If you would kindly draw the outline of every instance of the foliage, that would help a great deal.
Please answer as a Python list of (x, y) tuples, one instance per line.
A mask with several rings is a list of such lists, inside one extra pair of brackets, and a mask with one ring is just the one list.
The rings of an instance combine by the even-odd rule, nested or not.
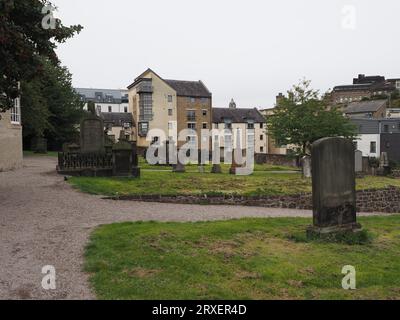
[(288, 92), (288, 96), (281, 99), (274, 111), (273, 115), (267, 118), (268, 131), (279, 144), (284, 145), (292, 145), (297, 148), (296, 152), (300, 155), (304, 155), (309, 153), (311, 144), (321, 138), (342, 136), (340, 137), (353, 138), (355, 135), (355, 126), (351, 124), (350, 120), (344, 117), (340, 111), (333, 107), (329, 107), (327, 99), (319, 97), (319, 92), (310, 88), (310, 81), (304, 80), (296, 85)]
[(52, 4), (47, 0), (0, 0), (0, 75), (0, 93), (0, 109), (7, 109), (12, 107), (14, 99), (20, 95), (20, 90), (18, 84), (21, 81), (29, 81), (37, 75), (43, 72), (44, 67), (42, 57), (48, 58), (52, 63), (57, 64), (58, 60), (55, 50), (58, 43), (62, 43), (83, 29), (80, 25), (65, 27), (59, 19), (55, 20), (55, 28), (44, 29), (42, 25), (42, 22), (46, 14), (42, 13), (43, 7)]
[(23, 107), (22, 112), (22, 119), (24, 127), (24, 137), (27, 142), (33, 137), (43, 137), (47, 138), (49, 145), (58, 148), (65, 142), (72, 140), (77, 131), (77, 126), (83, 114), (83, 105), (78, 94), (74, 90), (72, 86), (72, 77), (69, 71), (58, 63), (55, 65), (45, 58), (41, 57), (41, 62), (44, 70), (30, 81), (21, 81), (22, 90), (21, 103)]
[[(91, 236), (85, 255), (85, 269), (90, 275), (90, 281), (99, 299), (194, 299), (198, 300), (279, 299), (400, 299), (400, 254), (400, 216), (388, 216), (359, 218), (360, 223), (375, 235), (371, 243), (365, 245), (318, 242), (296, 242), (288, 239), (289, 235), (301, 233), (305, 235), (307, 226), (311, 224), (311, 219), (290, 218), (248, 219), (213, 222), (183, 223), (166, 223), (142, 222), (105, 225), (97, 228)], [(342, 268), (347, 265), (355, 266), (357, 273), (357, 290), (342, 290)]]

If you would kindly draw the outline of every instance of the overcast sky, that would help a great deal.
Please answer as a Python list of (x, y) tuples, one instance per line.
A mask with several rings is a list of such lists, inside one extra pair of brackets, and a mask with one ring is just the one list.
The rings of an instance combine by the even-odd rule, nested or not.
[(149, 67), (166, 79), (191, 80), (202, 80), (213, 94), (214, 107), (227, 107), (231, 98), (235, 99), (239, 107), (273, 107), (277, 93), (286, 91), (303, 77), (312, 80), (313, 87), (324, 91), (336, 85), (351, 83), (352, 79), (360, 73), (384, 75), (388, 77), (400, 77), (400, 49), (399, 32), (400, 0), (282, 0), (278, 1), (256, 0), (237, 1), (231, 0), (53, 0), (59, 9), (55, 16), (61, 18), (65, 24), (80, 24), (84, 26), (82, 33), (59, 47), (58, 53), (62, 61), (72, 72), (74, 86), (97, 88), (125, 88), (142, 72)]

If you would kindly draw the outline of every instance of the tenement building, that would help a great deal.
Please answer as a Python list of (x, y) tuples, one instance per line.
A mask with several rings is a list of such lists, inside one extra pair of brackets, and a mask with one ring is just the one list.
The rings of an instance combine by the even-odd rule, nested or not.
[(131, 141), (136, 139), (135, 127), (135, 123), (133, 119), (131, 110), (129, 107), (128, 90), (108, 89), (75, 88), (76, 91), (85, 103), (84, 109), (87, 110), (87, 102), (95, 102), (96, 113), (104, 119), (105, 128), (110, 136), (117, 138), (120, 136), (120, 131), (125, 130), (126, 137)]
[(342, 85), (334, 87), (332, 93), (332, 102), (336, 104), (344, 104), (349, 103), (355, 101), (360, 101), (366, 98), (381, 97), (385, 97), (389, 95), (395, 91), (400, 89), (400, 79), (387, 79), (383, 76), (367, 76), (360, 74), (357, 78), (353, 79), (353, 84), (349, 85)]
[[(268, 144), (266, 130), (266, 125), (264, 116), (256, 109), (237, 108), (233, 98), (228, 108), (213, 108), (213, 129), (217, 129), (221, 133), (219, 144), (221, 148), (227, 148), (232, 145), (235, 148), (237, 141), (237, 134), (240, 134), (240, 145), (243, 150), (248, 150), (248, 142), (253, 142), (254, 153), (267, 154), (268, 150)], [(254, 137), (249, 139), (248, 134), (254, 132)]]
[(20, 98), (15, 100), (13, 108), (5, 112), (0, 112), (0, 172), (20, 168), (22, 165), (23, 158), (22, 143), (22, 137), (21, 114)]
[[(148, 69), (136, 78), (132, 84), (128, 87), (129, 91), (129, 104), (132, 111), (134, 120), (137, 124), (137, 144), (139, 148), (147, 148), (150, 144), (167, 141), (174, 141), (181, 145), (191, 142), (195, 142), (197, 138), (201, 136), (202, 129), (210, 129), (212, 121), (212, 95), (202, 81), (193, 81), (171, 80), (165, 79), (160, 76), (150, 69)], [(178, 137), (179, 132), (183, 134)], [(199, 146), (201, 141), (197, 141)]]

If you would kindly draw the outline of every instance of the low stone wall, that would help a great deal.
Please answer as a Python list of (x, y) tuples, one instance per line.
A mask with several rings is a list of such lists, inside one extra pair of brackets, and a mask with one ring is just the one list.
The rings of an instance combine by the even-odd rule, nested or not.
[(270, 154), (255, 154), (255, 162), (258, 164), (280, 165), (285, 166), (291, 166), (295, 167), (297, 166), (297, 162), (295, 158), (287, 156), (288, 155)]
[[(312, 195), (308, 193), (280, 196), (253, 196), (253, 197), (229, 195), (213, 196), (201, 195), (195, 196), (127, 196), (113, 197), (110, 199), (119, 200), (129, 200), (149, 202), (192, 204), (223, 205), (233, 205), (252, 206), (274, 208), (282, 208), (297, 209), (312, 210)], [(371, 212), (394, 213), (400, 213), (400, 188), (394, 187), (389, 187), (384, 189), (374, 189), (359, 191), (357, 193), (357, 208), (358, 212)]]

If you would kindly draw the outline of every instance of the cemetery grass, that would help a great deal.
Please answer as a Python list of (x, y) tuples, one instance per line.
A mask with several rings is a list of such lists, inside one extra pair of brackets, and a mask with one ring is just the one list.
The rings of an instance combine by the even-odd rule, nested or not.
[(33, 151), (23, 151), (23, 156), (26, 157), (30, 156), (29, 157), (33, 156), (37, 157), (41, 157), (45, 156), (50, 157), (58, 157), (58, 152), (50, 151), (49, 151), (45, 154), (34, 153)]
[[(253, 175), (249, 176), (240, 176), (230, 175), (226, 173), (220, 174), (216, 174), (206, 173), (202, 174), (193, 172), (181, 173), (174, 173), (167, 171), (142, 171), (142, 176), (138, 179), (124, 178), (99, 178), (73, 177), (68, 180), (74, 187), (84, 192), (92, 194), (108, 196), (123, 196), (156, 195), (170, 196), (181, 195), (241, 195), (245, 196), (276, 195), (286, 195), (304, 193), (311, 193), (312, 189), (311, 180), (302, 178), (300, 173), (275, 172), (263, 171), (255, 171)], [(357, 179), (357, 190), (378, 188), (379, 189), (387, 187), (391, 185), (400, 187), (400, 179), (396, 179), (385, 177), (368, 176), (362, 179)]]
[[(246, 219), (215, 222), (172, 223), (143, 222), (114, 224), (101, 226), (92, 233), (85, 255), (85, 270), (90, 276), (90, 282), (99, 299), (234, 299), (400, 299), (400, 216), (366, 217), (358, 219), (373, 237), (371, 243), (363, 245), (351, 245), (335, 243), (309, 242), (300, 240), (311, 220), (303, 218)], [(346, 291), (342, 289), (342, 268), (347, 265), (355, 266), (357, 273), (357, 290)]]

